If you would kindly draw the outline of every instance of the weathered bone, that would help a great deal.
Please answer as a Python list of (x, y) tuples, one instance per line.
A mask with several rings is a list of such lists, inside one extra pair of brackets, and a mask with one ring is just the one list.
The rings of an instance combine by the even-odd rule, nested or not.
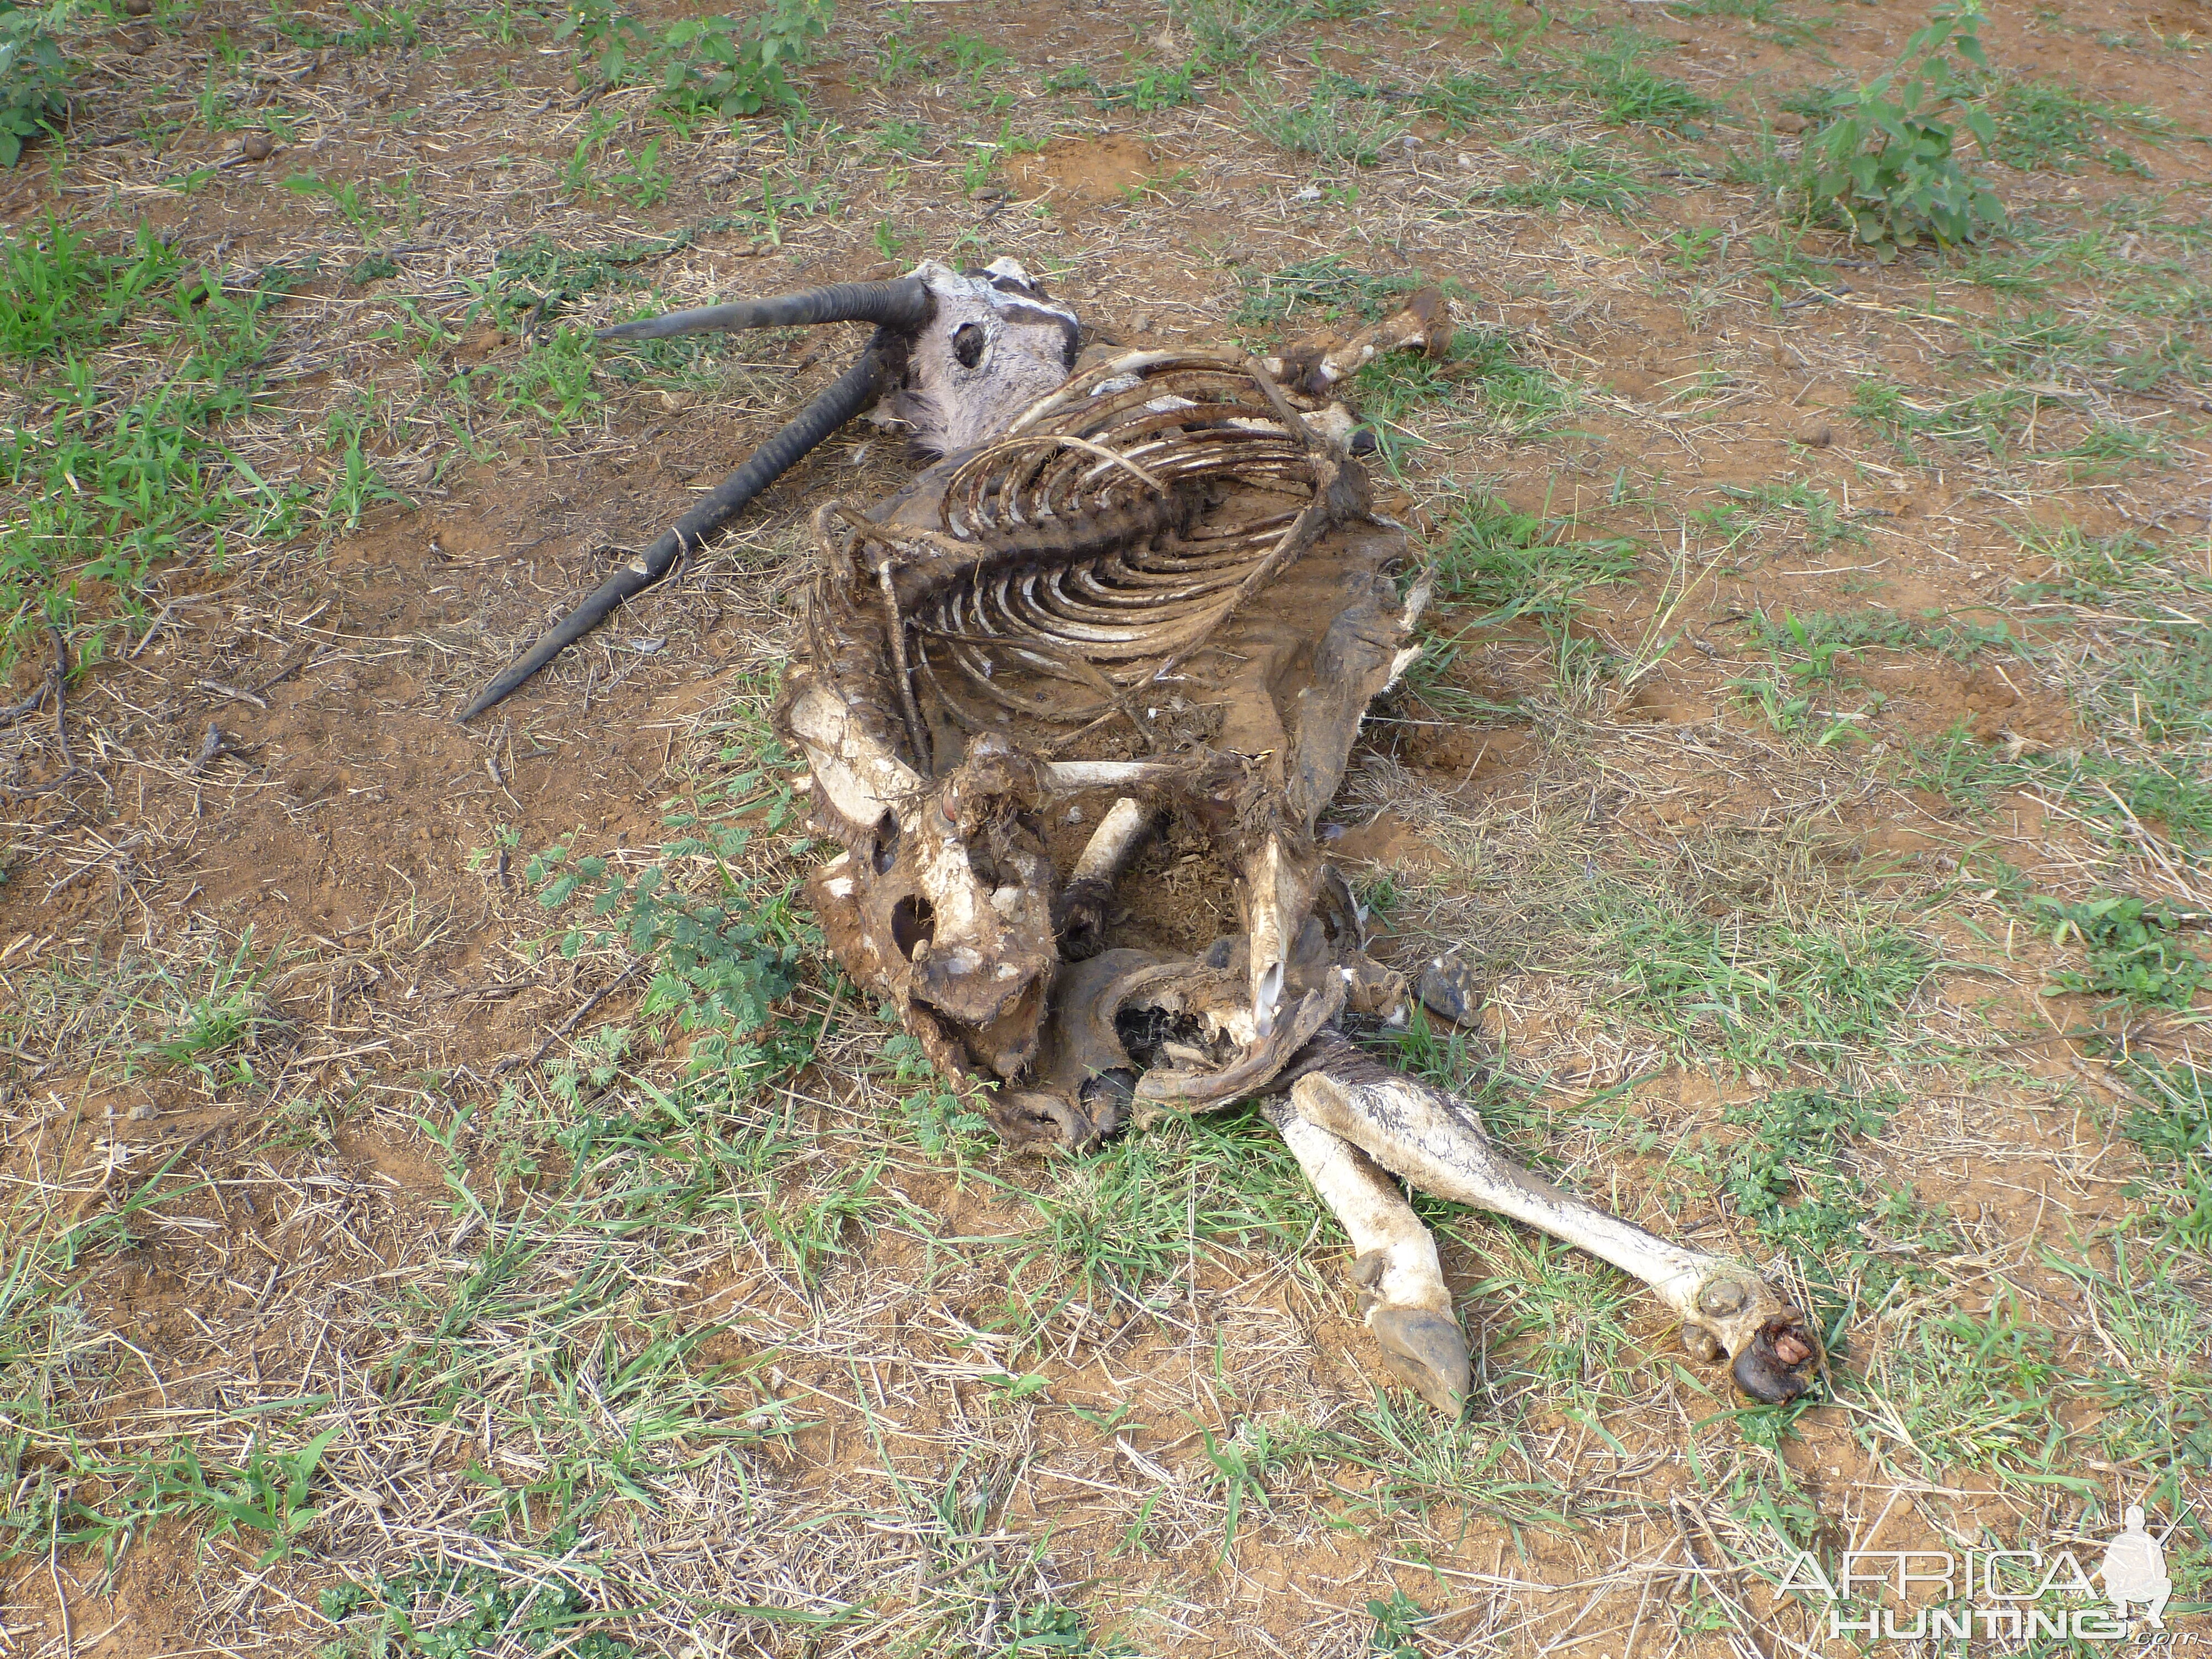
[(1092, 836), (1073, 868), (1061, 897), (1057, 927), (1063, 957), (1077, 962), (1096, 955), (1103, 948), (1106, 909), (1116, 884), (1157, 828), (1163, 815), (1158, 808), (1125, 796), (1116, 801)]
[(1470, 1390), (1468, 1346), (1455, 1318), (1433, 1237), (1395, 1182), (1357, 1145), (1318, 1126), (1287, 1100), (1270, 1101), (1265, 1114), (1280, 1133), (1319, 1196), (1346, 1229), (1354, 1253), (1353, 1273), (1365, 1324), (1374, 1334), (1389, 1369), (1441, 1412), (1458, 1415)]
[(1497, 1150), (1472, 1110), (1444, 1093), (1382, 1067), (1340, 1042), (1327, 1047), (1316, 1066), (1293, 1085), (1290, 1103), (1301, 1117), (1362, 1147), (1380, 1164), (1431, 1193), (1517, 1219), (1597, 1255), (1650, 1285), (1690, 1330), (1709, 1333), (1733, 1358), (1735, 1380), (1754, 1398), (1771, 1401), (1796, 1398), (1807, 1386), (1796, 1370), (1814, 1356), (1812, 1345), (1795, 1310), (1737, 1262), (1668, 1243), (1560, 1190)]

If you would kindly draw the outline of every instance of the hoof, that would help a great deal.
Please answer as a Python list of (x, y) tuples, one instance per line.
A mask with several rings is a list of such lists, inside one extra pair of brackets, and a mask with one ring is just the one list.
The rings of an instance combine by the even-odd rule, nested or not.
[(1416, 994), (1428, 1012), (1455, 1024), (1466, 1025), (1474, 1023), (1481, 999), (1480, 988), (1471, 969), (1456, 956), (1435, 957), (1423, 968), (1416, 983)]
[(1396, 1378), (1417, 1392), (1437, 1410), (1453, 1419), (1462, 1414), (1470, 1389), (1471, 1369), (1468, 1347), (1459, 1325), (1449, 1316), (1421, 1310), (1376, 1307), (1367, 1315), (1367, 1323), (1376, 1340), (1385, 1365)]
[(1809, 1392), (1813, 1384), (1802, 1372), (1815, 1358), (1817, 1349), (1794, 1310), (1765, 1322), (1735, 1359), (1730, 1372), (1738, 1387), (1750, 1397), (1768, 1404), (1786, 1403)]

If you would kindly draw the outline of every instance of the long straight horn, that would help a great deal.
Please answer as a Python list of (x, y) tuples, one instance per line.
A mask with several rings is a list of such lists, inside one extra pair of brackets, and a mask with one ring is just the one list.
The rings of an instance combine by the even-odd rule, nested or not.
[(597, 625), (625, 600), (660, 580), (682, 554), (692, 550), (850, 418), (873, 402), (884, 387), (889, 371), (883, 356), (872, 343), (859, 361), (729, 476), (720, 486), (629, 563), (617, 570), (583, 603), (501, 673), (458, 716), (465, 722), (503, 701), (566, 647)]
[(597, 333), (600, 339), (657, 339), (690, 332), (805, 325), (838, 321), (864, 321), (908, 334), (917, 331), (929, 319), (933, 301), (927, 286), (920, 277), (910, 276), (888, 281), (832, 284), (787, 295), (684, 311), (611, 326)]

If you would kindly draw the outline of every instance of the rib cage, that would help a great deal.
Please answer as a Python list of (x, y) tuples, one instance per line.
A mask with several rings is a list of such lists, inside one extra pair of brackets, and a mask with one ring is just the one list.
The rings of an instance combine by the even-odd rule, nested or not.
[[(890, 555), (881, 580), (898, 611), (898, 629), (913, 672), (955, 708), (943, 665), (983, 698), (1057, 723), (1084, 724), (1113, 711), (1135, 686), (1169, 673), (1270, 580), (1317, 530), (1316, 506), (1336, 473), (1321, 442), (1258, 368), (1224, 352), (1131, 353), (1096, 366), (1027, 412), (1004, 437), (957, 465), (939, 497), (934, 526), (877, 525), (846, 513), (839, 559), (846, 569), (883, 565), (855, 557), (872, 543)], [(1011, 698), (994, 682), (1006, 662), (1089, 693), (1046, 707)], [(1233, 486), (1285, 498), (1280, 511), (1243, 514), (1222, 525), (1206, 522), (1206, 507)]]

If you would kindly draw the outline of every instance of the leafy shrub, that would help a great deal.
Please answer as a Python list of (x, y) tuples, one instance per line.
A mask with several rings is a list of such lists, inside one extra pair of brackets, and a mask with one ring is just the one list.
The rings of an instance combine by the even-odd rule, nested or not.
[(580, 54), (595, 60), (599, 82), (608, 88), (658, 82), (662, 106), (677, 116), (736, 118), (800, 101), (787, 79), (787, 70), (806, 63), (814, 42), (826, 33), (832, 0), (775, 0), (749, 23), (723, 15), (678, 20), (658, 35), (639, 20), (617, 9), (613, 0), (578, 0), (555, 31), (556, 39), (574, 39)]
[(1938, 6), (1928, 25), (1912, 36), (1896, 64), (1860, 88), (1856, 100), (1807, 143), (1808, 204), (1814, 212), (1838, 216), (1885, 261), (1927, 238), (1946, 247), (1968, 243), (2005, 222), (1997, 197), (1962, 169), (1954, 148), (1960, 125), (1972, 134), (1985, 155), (1994, 149), (1995, 130), (1988, 113), (1968, 100), (1972, 85), (1950, 54), (1984, 71), (1988, 63), (1978, 36), (1980, 0), (1957, 0)]
[[(639, 1016), (697, 1035), (690, 1054), (694, 1071), (777, 1064), (772, 1006), (793, 988), (805, 939), (792, 906), (795, 883), (779, 890), (765, 886), (738, 868), (757, 830), (774, 836), (793, 815), (788, 789), (770, 781), (775, 753), (760, 764), (699, 794), (699, 811), (673, 814), (665, 822), (679, 836), (634, 875), (598, 855), (571, 860), (569, 848), (559, 845), (531, 860), (526, 872), (548, 911), (588, 899), (590, 915), (577, 917), (557, 940), (560, 953), (572, 958), (583, 948), (618, 947), (657, 961)], [(687, 891), (672, 878), (676, 872), (696, 863), (711, 870), (706, 893)], [(743, 825), (734, 820), (756, 805), (759, 815)]]
[(21, 7), (0, 0), (0, 167), (14, 167), (28, 142), (53, 131), (65, 113), (70, 69), (40, 9)]

